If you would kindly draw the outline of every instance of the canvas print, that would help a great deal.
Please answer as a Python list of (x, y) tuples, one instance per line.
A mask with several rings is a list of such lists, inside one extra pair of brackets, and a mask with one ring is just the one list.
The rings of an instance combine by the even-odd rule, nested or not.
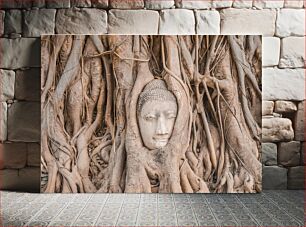
[(48, 193), (224, 193), (260, 193), (262, 183), (261, 144), (261, 36), (166, 36), (122, 35), (52, 35), (41, 37), (41, 60), (42, 64), (41, 77), (41, 191)]

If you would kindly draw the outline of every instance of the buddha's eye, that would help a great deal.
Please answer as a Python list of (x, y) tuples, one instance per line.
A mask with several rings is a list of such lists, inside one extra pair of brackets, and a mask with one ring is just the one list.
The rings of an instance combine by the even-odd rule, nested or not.
[(176, 118), (176, 114), (174, 113), (168, 113), (167, 116), (168, 119), (172, 119)]
[(156, 119), (157, 118), (153, 115), (146, 115), (145, 118), (146, 121), (152, 121)]

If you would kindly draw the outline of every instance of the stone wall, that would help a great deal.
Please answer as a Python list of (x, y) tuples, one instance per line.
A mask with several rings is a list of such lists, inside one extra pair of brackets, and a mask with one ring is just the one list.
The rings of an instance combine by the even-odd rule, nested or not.
[(41, 34), (56, 34), (79, 33), (93, 34), (97, 33), (130, 34), (263, 34), (263, 100), (263, 164), (263, 189), (300, 189), (304, 187), (304, 168), (305, 162), (304, 155), (305, 139), (304, 134), (305, 80), (305, 3), (301, 0), (166, 0), (1, 0), (0, 5), (0, 47), (1, 51), (0, 72), (0, 97), (1, 101), (0, 116), (0, 153), (1, 157), (0, 174), (0, 184), (2, 189), (30, 191), (39, 191), (40, 171), (40, 105), (39, 101), (40, 93), (40, 42), (39, 38)]

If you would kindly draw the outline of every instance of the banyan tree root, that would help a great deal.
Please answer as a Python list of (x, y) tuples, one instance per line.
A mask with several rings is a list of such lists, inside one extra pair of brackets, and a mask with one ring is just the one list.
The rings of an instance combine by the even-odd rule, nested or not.
[[(200, 193), (219, 192), (238, 193), (245, 192), (249, 193), (261, 191), (260, 135), (261, 77), (261, 41), (259, 36), (68, 36), (43, 36), (42, 41), (42, 78), (41, 82), (42, 96), (42, 174), (48, 176), (48, 181), (40, 185), (43, 192), (149, 192)], [(165, 144), (153, 148), (148, 146), (140, 124), (139, 102), (146, 89), (146, 102), (158, 100), (163, 103), (175, 100), (176, 112), (167, 120), (157, 120), (156, 125), (152, 123), (148, 130), (165, 130), (166, 125), (173, 119), (173, 126)], [(161, 117), (147, 118), (152, 122)], [(147, 85), (152, 87), (154, 83), (153, 90), (148, 90)], [(155, 109), (152, 103), (147, 109)]]

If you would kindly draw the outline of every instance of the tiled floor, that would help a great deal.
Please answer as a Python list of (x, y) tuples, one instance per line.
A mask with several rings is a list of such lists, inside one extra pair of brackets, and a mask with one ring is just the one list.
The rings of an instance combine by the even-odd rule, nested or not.
[(204, 194), (34, 194), (7, 192), (1, 192), (1, 205), (3, 222), (4, 226), (60, 226), (136, 226), (177, 226), (269, 226), (304, 226), (304, 191), (266, 191), (260, 194), (241, 194), (237, 195), (231, 194), (216, 195)]

